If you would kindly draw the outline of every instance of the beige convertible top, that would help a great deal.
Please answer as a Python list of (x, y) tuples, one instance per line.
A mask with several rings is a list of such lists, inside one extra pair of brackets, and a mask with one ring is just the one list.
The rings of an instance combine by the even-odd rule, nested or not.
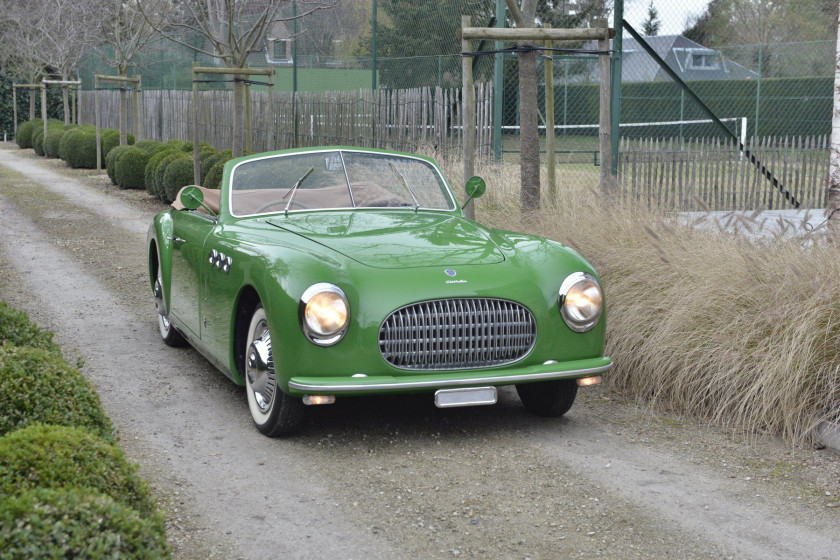
[[(201, 187), (197, 187), (203, 194), (204, 200), (204, 204), (218, 216), (220, 209), (220, 199), (221, 191), (219, 190)], [(186, 208), (181, 204), (180, 199), (182, 191), (189, 186), (196, 186), (194, 185), (188, 185), (180, 189), (176, 198), (171, 205), (175, 210), (182, 210)], [(201, 206), (196, 210), (206, 214), (210, 214), (204, 207)]]

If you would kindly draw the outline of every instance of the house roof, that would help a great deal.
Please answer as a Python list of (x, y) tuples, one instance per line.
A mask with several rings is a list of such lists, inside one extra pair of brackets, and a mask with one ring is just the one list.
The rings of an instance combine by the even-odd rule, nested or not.
[[(704, 46), (680, 35), (663, 35), (642, 37), (660, 57), (680, 76), (686, 81), (699, 80), (744, 79), (757, 78), (757, 74), (741, 65), (723, 56), (721, 51)], [(635, 39), (626, 37), (623, 41), (622, 76), (624, 82), (641, 82), (665, 80), (669, 79), (666, 73)]]

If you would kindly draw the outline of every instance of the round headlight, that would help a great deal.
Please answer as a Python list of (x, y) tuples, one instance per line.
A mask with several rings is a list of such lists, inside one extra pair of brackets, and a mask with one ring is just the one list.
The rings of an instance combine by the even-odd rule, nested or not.
[(592, 275), (582, 272), (577, 272), (568, 276), (561, 285), (559, 302), (561, 314), (568, 327), (577, 332), (585, 332), (593, 328), (597, 323), (601, 315), (603, 304), (603, 296), (598, 282)]
[(300, 318), (303, 330), (309, 340), (317, 344), (325, 346), (337, 343), (343, 336), (348, 324), (349, 306), (345, 295), (342, 290), (333, 284), (323, 283), (318, 283), (307, 289), (301, 297), (300, 306)]

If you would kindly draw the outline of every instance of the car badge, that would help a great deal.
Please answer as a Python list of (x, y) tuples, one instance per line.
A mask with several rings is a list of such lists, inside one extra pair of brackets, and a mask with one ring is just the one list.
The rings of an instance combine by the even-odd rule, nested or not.
[(443, 272), (450, 277), (455, 277), (457, 273), (456, 272), (455, 270), (451, 269), (447, 269)]

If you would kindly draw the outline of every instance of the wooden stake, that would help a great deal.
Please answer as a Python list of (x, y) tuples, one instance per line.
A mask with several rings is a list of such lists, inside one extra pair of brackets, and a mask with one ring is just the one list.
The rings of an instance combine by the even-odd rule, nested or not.
[[(465, 55), (462, 59), (463, 89), (463, 136), (464, 182), (474, 175), (474, 154), (475, 138), (473, 85), (472, 62), (473, 58)], [(465, 214), (468, 219), (474, 219), (474, 206), (471, 200), (465, 208)], [(462, 52), (471, 52), (471, 40), (462, 38)], [(471, 26), (471, 16), (461, 16), (462, 30)]]
[[(556, 173), (555, 135), (554, 94), (553, 63), (553, 53), (549, 50), (545, 60), (545, 103), (546, 137), (547, 177), (548, 197), (551, 202), (555, 201), (557, 196)], [(544, 43), (547, 48), (553, 48), (553, 41), (548, 40)], [(544, 29), (550, 29), (550, 24), (545, 24)]]

